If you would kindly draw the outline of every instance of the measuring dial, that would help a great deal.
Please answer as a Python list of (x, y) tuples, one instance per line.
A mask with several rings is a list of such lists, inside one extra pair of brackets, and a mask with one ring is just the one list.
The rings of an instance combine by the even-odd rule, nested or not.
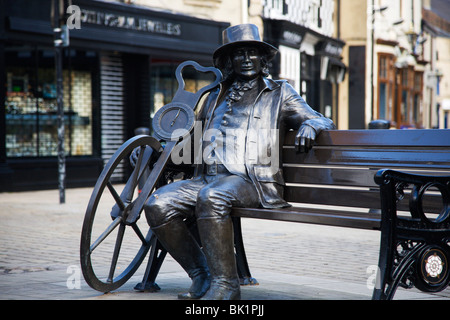
[[(152, 121), (154, 132), (160, 138), (167, 141), (172, 140), (177, 140), (181, 137), (188, 135), (194, 126), (195, 122), (195, 116), (193, 108), (179, 102), (174, 102), (166, 105), (159, 109), (155, 114)], [(177, 129), (184, 129), (177, 132), (177, 137), (173, 136), (173, 134)]]

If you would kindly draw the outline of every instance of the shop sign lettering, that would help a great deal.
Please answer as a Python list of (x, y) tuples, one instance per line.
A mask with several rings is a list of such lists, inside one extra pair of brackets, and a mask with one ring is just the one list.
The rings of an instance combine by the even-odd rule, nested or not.
[(340, 56), (342, 52), (342, 47), (337, 46), (332, 44), (333, 43), (327, 43), (324, 50), (327, 53), (332, 54), (330, 55)]
[(121, 28), (134, 30), (168, 35), (173, 36), (181, 36), (181, 26), (179, 23), (169, 22), (132, 16), (112, 13), (101, 12), (82, 8), (81, 9), (77, 6), (73, 5), (68, 7), (67, 11), (70, 15), (67, 20), (68, 29), (81, 29), (81, 24), (85, 23), (115, 28)]
[(294, 32), (289, 31), (285, 31), (284, 30), (283, 35), (284, 40), (289, 42), (293, 44), (299, 45), (302, 41), (303, 37), (299, 34)]

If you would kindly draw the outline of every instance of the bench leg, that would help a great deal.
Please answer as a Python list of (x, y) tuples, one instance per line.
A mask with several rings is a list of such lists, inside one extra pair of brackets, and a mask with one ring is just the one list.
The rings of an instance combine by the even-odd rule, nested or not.
[[(392, 235), (387, 230), (383, 230), (381, 234), (381, 240), (379, 257), (378, 272), (374, 289), (372, 299), (375, 300), (388, 300), (392, 299), (396, 289), (390, 286), (391, 282), (391, 276), (393, 268), (393, 250)], [(390, 289), (386, 290), (388, 286)], [(387, 294), (388, 291), (391, 294)]]
[(160, 290), (160, 288), (155, 281), (166, 255), (167, 251), (165, 250), (157, 239), (155, 235), (153, 235), (151, 241), (151, 248), (148, 263), (142, 281), (133, 288), (137, 291), (144, 292), (155, 292)]
[(382, 203), (381, 237), (379, 257), (378, 272), (372, 298), (374, 300), (391, 300), (396, 288), (393, 290), (389, 290), (393, 294), (388, 297), (386, 294), (386, 288), (391, 281), (390, 280), (394, 262), (394, 257), (393, 250), (395, 249), (393, 244), (394, 238), (394, 230), (393, 226), (394, 222), (392, 218), (395, 214), (395, 208), (396, 200), (393, 195), (394, 194), (392, 184), (380, 187), (381, 197), (385, 199)]
[(409, 240), (399, 240), (396, 228), (396, 203), (397, 199), (393, 183), (381, 186), (381, 196), (384, 200), (382, 204), (381, 239), (380, 243), (379, 264), (379, 268), (376, 282), (372, 298), (374, 300), (392, 300), (399, 285), (406, 288), (413, 286), (407, 284), (409, 275), (412, 271), (412, 268), (417, 259), (418, 252), (422, 249), (424, 245), (419, 243), (414, 243)]
[(240, 280), (240, 285), (257, 285), (259, 284), (257, 280), (251, 276), (250, 270), (248, 264), (244, 246), (243, 241), (241, 225), (241, 221), (240, 217), (232, 217), (233, 224), (234, 228), (234, 237), (236, 256), (236, 261), (238, 273)]

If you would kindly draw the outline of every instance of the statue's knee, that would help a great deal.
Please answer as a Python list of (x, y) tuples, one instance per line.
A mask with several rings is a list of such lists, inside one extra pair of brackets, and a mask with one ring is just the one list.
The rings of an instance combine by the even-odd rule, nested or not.
[(197, 218), (218, 218), (227, 216), (230, 212), (232, 206), (230, 201), (226, 195), (222, 193), (218, 190), (214, 188), (205, 187), (198, 193), (197, 200), (197, 205), (196, 214)]
[(146, 215), (147, 221), (150, 227), (156, 227), (162, 225), (168, 221), (168, 212), (167, 208), (168, 208), (167, 204), (158, 194), (152, 194), (144, 206), (144, 210)]

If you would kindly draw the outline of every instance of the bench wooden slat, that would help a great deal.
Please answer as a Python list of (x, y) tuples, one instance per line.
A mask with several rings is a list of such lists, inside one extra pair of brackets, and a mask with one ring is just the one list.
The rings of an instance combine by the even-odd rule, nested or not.
[[(375, 183), (374, 178), (375, 173), (379, 170), (378, 168), (344, 167), (340, 167), (314, 166), (314, 167), (299, 165), (301, 166), (288, 164), (283, 167), (284, 178), (286, 183), (309, 184), (346, 186), (353, 187), (365, 187), (378, 189), (378, 185)], [(415, 169), (409, 170), (402, 170), (403, 172), (422, 175), (437, 176), (450, 175), (450, 170), (441, 170), (437, 169), (433, 171), (422, 169)]]
[(410, 150), (393, 148), (391, 149), (382, 148), (370, 149), (361, 148), (357, 149), (353, 148), (348, 148), (320, 147), (315, 148), (306, 154), (297, 153), (294, 148), (283, 148), (283, 163), (294, 164), (335, 165), (350, 166), (360, 166), (376, 168), (394, 167), (399, 168), (405, 168), (444, 169), (448, 169), (450, 165), (449, 151), (444, 149), (425, 150), (411, 149)]
[(380, 227), (381, 216), (379, 214), (367, 213), (361, 213), (340, 211), (324, 210), (323, 209), (317, 210), (309, 208), (303, 208), (291, 207), (289, 208), (277, 209), (233, 208), (232, 213), (233, 216), (254, 218), (304, 223), (309, 223), (343, 227), (347, 227), (378, 230)]
[[(365, 148), (377, 146), (410, 147), (426, 148), (435, 147), (450, 147), (450, 129), (444, 129), (436, 130), (425, 129), (421, 130), (337, 130), (325, 131), (321, 133), (317, 140), (317, 145), (338, 147), (341, 146), (361, 146)], [(288, 132), (285, 139), (285, 145), (293, 145), (296, 132)]]
[[(284, 197), (286, 201), (293, 203), (306, 203), (312, 206), (315, 204), (324, 205), (350, 207), (373, 209), (381, 209), (380, 194), (378, 189), (376, 188), (366, 190), (344, 189), (318, 187), (310, 186), (297, 187), (289, 186), (285, 187), (285, 193)], [(426, 205), (426, 209), (431, 212), (440, 212), (442, 209), (442, 198), (439, 192), (433, 193), (429, 192), (424, 199), (424, 205)], [(405, 211), (409, 211), (409, 200), (410, 196), (408, 189), (405, 189), (404, 199), (397, 203), (398, 210)]]
[(380, 197), (378, 189), (368, 190), (357, 190), (329, 188), (315, 188), (312, 186), (310, 187), (286, 186), (284, 197), (287, 202), (296, 202), (326, 205), (354, 207), (369, 208), (380, 209)]
[(283, 167), (285, 182), (290, 183), (309, 184), (332, 185), (348, 186), (367, 187), (373, 187), (378, 188), (378, 185), (374, 181), (374, 175), (378, 169), (339, 168), (330, 168), (318, 166), (319, 167), (308, 167), (290, 166), (289, 164)]

